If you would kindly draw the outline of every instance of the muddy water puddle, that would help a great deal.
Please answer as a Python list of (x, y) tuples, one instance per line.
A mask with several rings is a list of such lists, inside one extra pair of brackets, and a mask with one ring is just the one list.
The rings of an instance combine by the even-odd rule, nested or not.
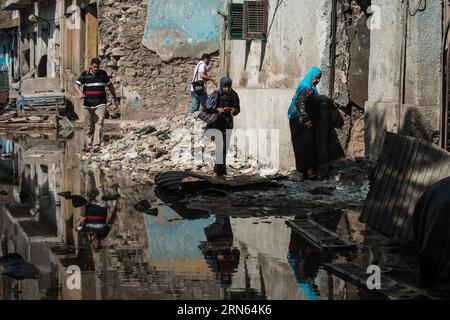
[[(325, 271), (322, 267), (324, 263), (354, 260), (354, 256), (322, 253), (313, 248), (286, 224), (296, 216), (276, 209), (258, 208), (246, 211), (246, 207), (235, 207), (235, 213), (187, 208), (185, 200), (181, 211), (179, 204), (165, 203), (158, 197), (153, 184), (139, 185), (122, 172), (86, 169), (74, 154), (81, 149), (82, 134), (76, 132), (74, 137), (67, 141), (25, 139), (17, 141), (1, 140), (3, 159), (0, 163), (0, 221), (2, 266), (4, 274), (0, 282), (0, 298), (5, 299), (253, 299), (313, 300), (328, 299), (365, 299), (367, 294)], [(349, 233), (345, 211), (337, 211), (329, 215), (321, 215), (316, 219), (329, 228), (342, 234)], [(225, 201), (220, 197), (216, 197), (216, 202)]]

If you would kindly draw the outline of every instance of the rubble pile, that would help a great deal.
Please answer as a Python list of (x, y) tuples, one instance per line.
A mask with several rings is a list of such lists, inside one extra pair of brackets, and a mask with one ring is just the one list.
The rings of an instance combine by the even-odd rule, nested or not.
[[(171, 118), (162, 118), (158, 121), (148, 121), (136, 122), (131, 125), (127, 123), (121, 123), (122, 137), (103, 144), (101, 150), (97, 153), (79, 153), (81, 160), (92, 169), (99, 168), (106, 171), (111, 170), (122, 172), (134, 181), (145, 183), (153, 180), (156, 174), (162, 171), (177, 170), (183, 171), (190, 170), (203, 174), (211, 174), (213, 170), (216, 146), (210, 138), (204, 137), (205, 123), (194, 116), (179, 115)], [(363, 159), (351, 160), (347, 159), (332, 162), (329, 166), (329, 172), (311, 186), (318, 188), (332, 188), (334, 195), (351, 191), (356, 191), (358, 200), (367, 194), (369, 187), (368, 177), (372, 164)], [(240, 158), (235, 147), (232, 143), (227, 154), (228, 177), (239, 176), (283, 176), (288, 178), (284, 183), (288, 189), (293, 190), (296, 195), (299, 191), (304, 193), (308, 190), (295, 190), (296, 177), (292, 176), (290, 171), (279, 171), (275, 169), (265, 167), (252, 158)]]
[[(88, 163), (89, 168), (100, 168), (104, 170), (118, 170), (127, 172), (136, 177), (147, 174), (152, 175), (163, 170), (193, 170), (202, 173), (211, 173), (215, 162), (215, 143), (209, 138), (204, 137), (205, 123), (194, 116), (179, 115), (170, 119), (162, 118), (158, 121), (144, 121), (130, 125), (126, 123), (121, 124), (122, 138), (102, 144), (101, 150), (97, 153), (90, 152), (79, 154), (81, 160)], [(235, 157), (236, 153), (235, 147), (231, 146), (228, 154), (229, 172), (230, 176), (241, 174), (250, 175), (270, 173), (272, 171), (260, 167), (257, 161), (252, 159), (239, 159)]]

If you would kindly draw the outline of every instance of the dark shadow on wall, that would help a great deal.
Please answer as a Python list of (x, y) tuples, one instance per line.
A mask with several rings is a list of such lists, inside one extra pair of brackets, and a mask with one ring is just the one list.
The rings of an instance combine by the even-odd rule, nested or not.
[(387, 129), (386, 118), (387, 115), (385, 110), (377, 110), (376, 108), (372, 108), (364, 113), (365, 119), (365, 137), (366, 153), (366, 157), (376, 160), (381, 152), (383, 143)]
[(263, 71), (262, 70), (263, 65), (266, 54), (267, 43), (267, 39), (263, 39), (261, 42), (261, 52), (260, 63), (259, 72)]
[(436, 144), (439, 144), (440, 135), (439, 131), (434, 129), (427, 121), (424, 116), (419, 109), (413, 107), (408, 109), (403, 117), (403, 122), (400, 133), (404, 135), (422, 139), (428, 141), (430, 141)]
[(246, 40), (246, 48), (245, 57), (244, 70), (246, 70), (247, 69), (248, 61), (250, 53), (252, 41), (250, 40)]
[(269, 36), (278, 10), (284, 2), (286, 0), (277, 0), (277, 3), (275, 7), (274, 12), (271, 19), (271, 22), (268, 28), (267, 34), (265, 39), (261, 40), (261, 48), (260, 65), (259, 70), (261, 73), (263, 65), (265, 59), (267, 47), (267, 40)]
[(66, 103), (65, 110), (62, 112), (61, 113), (62, 116), (66, 116), (70, 121), (74, 121), (79, 120), (79, 118), (75, 111), (75, 108), (73, 103), (68, 99), (66, 99)]

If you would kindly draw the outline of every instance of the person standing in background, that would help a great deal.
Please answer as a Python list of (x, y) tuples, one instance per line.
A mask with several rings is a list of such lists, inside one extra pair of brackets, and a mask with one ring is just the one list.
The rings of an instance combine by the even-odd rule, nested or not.
[(208, 76), (208, 67), (210, 63), (211, 59), (210, 54), (203, 54), (200, 61), (196, 66), (192, 80), (191, 91), (192, 104), (190, 113), (193, 113), (200, 110), (200, 105), (205, 108), (208, 96), (206, 88), (206, 83), (209, 81), (213, 82), (216, 87), (218, 82)]
[(84, 151), (90, 151), (92, 147), (94, 152), (100, 151), (100, 146), (102, 138), (103, 125), (106, 111), (107, 98), (106, 93), (106, 86), (113, 96), (116, 107), (120, 106), (120, 99), (117, 97), (114, 86), (105, 70), (100, 69), (101, 60), (97, 58), (92, 58), (91, 65), (88, 70), (84, 71), (76, 82), (75, 89), (79, 96), (84, 99), (85, 123), (86, 136), (85, 141)]

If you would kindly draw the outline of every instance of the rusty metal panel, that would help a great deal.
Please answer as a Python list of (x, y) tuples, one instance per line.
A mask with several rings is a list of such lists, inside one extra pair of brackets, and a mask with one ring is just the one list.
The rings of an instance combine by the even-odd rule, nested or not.
[(402, 239), (410, 239), (412, 235), (412, 219), (415, 206), (417, 201), (428, 187), (450, 175), (450, 153), (429, 142), (415, 138), (403, 136), (391, 133), (387, 133), (372, 183), (361, 217), (361, 222), (367, 223), (370, 228), (377, 231), (386, 236), (392, 236)]

